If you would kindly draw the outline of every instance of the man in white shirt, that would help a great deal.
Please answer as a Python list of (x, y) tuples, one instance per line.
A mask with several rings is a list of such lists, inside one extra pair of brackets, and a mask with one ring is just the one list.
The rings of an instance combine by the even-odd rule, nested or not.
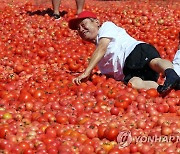
[[(130, 82), (134, 88), (139, 89), (143, 88), (146, 89), (153, 88), (157, 88), (158, 92), (164, 93), (173, 88), (177, 89), (176, 87), (180, 82), (180, 78), (174, 70), (171, 62), (165, 59), (161, 59), (159, 54), (157, 50), (152, 46), (142, 41), (138, 41), (130, 36), (124, 29), (117, 26), (111, 22), (106, 22), (101, 25), (95, 14), (88, 11), (84, 11), (79, 14), (77, 18), (72, 19), (69, 21), (69, 25), (70, 29), (77, 30), (79, 34), (82, 39), (93, 43), (97, 46), (92, 56), (89, 64), (85, 71), (79, 76), (72, 81), (75, 83), (80, 84), (82, 80), (88, 78), (96, 64), (103, 75), (104, 74), (118, 80), (124, 81), (126, 83)], [(159, 76), (159, 73), (163, 73), (166, 78), (164, 85), (158, 85), (157, 80)]]

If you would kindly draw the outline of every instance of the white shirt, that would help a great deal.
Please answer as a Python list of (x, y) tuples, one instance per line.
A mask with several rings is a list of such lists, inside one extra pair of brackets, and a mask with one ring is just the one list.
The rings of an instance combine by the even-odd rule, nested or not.
[(97, 38), (97, 45), (101, 38), (110, 38), (111, 40), (107, 48), (107, 50), (104, 56), (100, 61), (98, 64), (98, 67), (102, 74), (104, 74), (108, 75), (116, 80), (123, 80), (124, 76), (123, 71), (124, 64), (126, 59), (128, 56), (133, 50), (137, 44), (143, 43), (142, 41), (138, 41), (130, 36), (124, 29), (117, 26), (114, 23), (110, 22), (107, 22), (103, 23), (99, 30)]
[(173, 65), (174, 69), (179, 76), (180, 76), (180, 50), (178, 50), (175, 55), (175, 56), (173, 60)]

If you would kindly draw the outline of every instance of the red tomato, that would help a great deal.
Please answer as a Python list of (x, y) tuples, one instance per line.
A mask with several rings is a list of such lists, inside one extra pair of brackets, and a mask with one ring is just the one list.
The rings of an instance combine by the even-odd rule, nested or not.
[(134, 153), (137, 152), (138, 152), (138, 146), (134, 144), (131, 144), (130, 147), (130, 152)]
[(7, 133), (10, 131), (9, 128), (5, 127), (0, 127), (0, 138), (5, 138)]
[(97, 137), (97, 129), (95, 128), (87, 128), (86, 133), (87, 137), (91, 139)]
[(172, 129), (170, 127), (166, 126), (162, 127), (161, 133), (163, 134), (161, 135), (170, 135), (172, 133)]
[(22, 141), (24, 142), (20, 142), (19, 145), (23, 150), (24, 151), (26, 151), (30, 149), (30, 145), (26, 142)]
[(146, 91), (148, 97), (158, 97), (159, 95), (159, 94), (156, 89), (152, 88)]
[(111, 107), (110, 113), (113, 115), (118, 115), (119, 113), (119, 109), (117, 107), (113, 107), (112, 109)]
[(112, 89), (110, 90), (109, 90), (107, 94), (108, 98), (111, 98), (109, 99), (114, 98), (118, 95), (117, 94), (116, 90)]
[(69, 65), (70, 72), (71, 71), (77, 71), (79, 69), (80, 65), (75, 62), (71, 62)]
[(106, 128), (105, 132), (104, 133), (105, 136), (108, 140), (113, 141), (117, 140), (117, 137), (119, 133), (119, 129), (117, 128)]
[(54, 128), (50, 126), (51, 127), (47, 127), (45, 130), (45, 133), (46, 135), (51, 137), (54, 138), (55, 138), (57, 134), (55, 128)]
[(99, 139), (103, 139), (105, 136), (105, 131), (107, 127), (102, 125), (101, 124), (98, 128), (98, 137)]
[(19, 100), (24, 102), (29, 101), (33, 100), (32, 99), (32, 97), (30, 93), (26, 91), (21, 91), (19, 98)]
[(39, 98), (40, 99), (44, 97), (45, 96), (45, 92), (42, 90), (36, 90), (33, 95), (34, 98)]
[(120, 95), (115, 101), (114, 106), (120, 108), (127, 109), (127, 108), (132, 101), (133, 100), (129, 99), (131, 98), (125, 95)]
[(115, 107), (119, 108), (128, 109), (126, 108), (130, 105), (129, 104), (127, 101), (123, 100), (117, 100), (119, 101), (116, 100), (114, 104)]
[(58, 114), (54, 117), (56, 118), (56, 122), (62, 124), (67, 124), (68, 122), (68, 117), (60, 114)]

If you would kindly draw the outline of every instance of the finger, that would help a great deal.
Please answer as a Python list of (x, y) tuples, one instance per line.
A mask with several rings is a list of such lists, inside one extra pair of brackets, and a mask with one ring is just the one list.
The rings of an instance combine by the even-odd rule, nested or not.
[(82, 84), (81, 83), (81, 78), (78, 78), (78, 85)]
[(77, 79), (76, 82), (77, 85), (81, 84), (80, 83), (79, 79)]
[(72, 81), (75, 85), (75, 82), (76, 78), (72, 79)]
[(78, 84), (78, 78), (74, 78), (73, 81), (74, 84)]
[(71, 81), (75, 84), (78, 84), (79, 86), (79, 78), (75, 78)]

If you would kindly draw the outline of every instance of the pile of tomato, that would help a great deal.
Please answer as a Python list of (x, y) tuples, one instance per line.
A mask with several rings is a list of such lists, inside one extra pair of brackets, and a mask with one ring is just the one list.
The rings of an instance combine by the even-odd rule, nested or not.
[[(87, 66), (91, 56), (95, 48), (93, 44), (84, 41), (73, 31), (68, 28), (68, 20), (75, 16), (76, 11), (74, 2), (70, 1), (63, 1), (60, 8), (63, 12), (63, 17), (57, 21), (50, 16), (52, 12), (51, 4), (41, 5), (35, 5), (33, 1), (26, 3), (6, 4), (0, 10), (0, 153), (9, 154), (91, 154), (126, 154), (130, 153), (137, 154), (151, 154), (180, 153), (180, 91), (172, 90), (165, 95), (160, 95), (155, 89), (143, 90), (136, 90), (120, 81), (116, 81), (98, 73), (98, 67), (94, 69), (92, 75), (89, 80), (78, 85), (72, 84), (72, 79), (81, 73)], [(109, 20), (126, 29), (128, 33), (137, 39), (153, 44), (158, 50), (161, 56), (166, 59), (172, 60), (178, 48), (178, 36), (180, 29), (180, 5), (178, 1), (149, 1), (140, 1), (131, 0), (127, 1), (86, 1), (85, 9), (95, 12), (101, 22)], [(137, 141), (135, 138), (140, 137), (146, 139), (146, 137), (164, 137), (165, 140), (148, 141), (142, 140)], [(122, 140), (121, 136), (123, 132), (128, 132), (131, 136), (125, 136)], [(157, 82), (162, 83), (164, 79), (162, 75)], [(172, 140), (166, 141), (171, 137)]]

